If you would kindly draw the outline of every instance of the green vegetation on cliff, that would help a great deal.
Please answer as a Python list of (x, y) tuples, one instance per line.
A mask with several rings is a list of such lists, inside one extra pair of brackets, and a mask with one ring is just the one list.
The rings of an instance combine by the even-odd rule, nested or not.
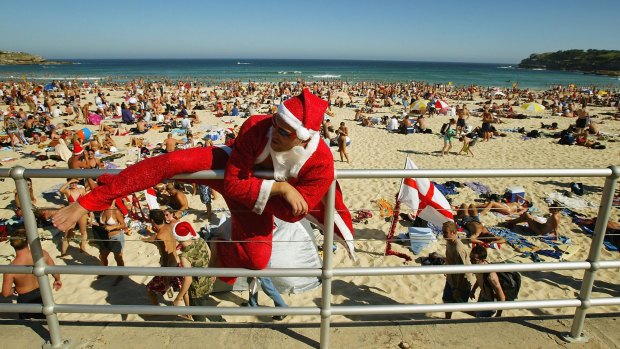
[(17, 65), (40, 64), (64, 64), (68, 62), (48, 61), (43, 58), (43, 57), (22, 52), (14, 52), (0, 51), (0, 65)]
[(519, 65), (520, 68), (528, 68), (532, 69), (541, 68), (552, 70), (579, 71), (598, 74), (611, 75), (620, 75), (620, 51), (616, 50), (596, 50), (592, 49), (584, 51), (585, 50), (573, 50), (561, 51), (536, 54), (531, 54), (529, 58), (523, 59)]

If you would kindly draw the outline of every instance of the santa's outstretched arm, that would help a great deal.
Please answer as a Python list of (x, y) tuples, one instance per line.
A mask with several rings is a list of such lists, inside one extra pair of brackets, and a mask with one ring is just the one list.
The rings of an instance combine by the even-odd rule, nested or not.
[[(99, 177), (98, 181), (100, 185), (83, 197), (79, 198), (77, 202), (58, 211), (53, 220), (56, 227), (61, 230), (71, 227), (79, 217), (78, 213), (86, 211), (99, 211), (107, 209), (115, 199), (153, 186), (175, 175), (183, 173), (191, 173), (203, 170), (223, 168), (228, 155), (222, 150), (216, 147), (205, 147), (174, 151), (174, 152), (143, 160), (134, 165), (130, 166), (115, 176), (106, 174)], [(209, 184), (217, 190), (222, 186), (215, 181), (210, 181)]]

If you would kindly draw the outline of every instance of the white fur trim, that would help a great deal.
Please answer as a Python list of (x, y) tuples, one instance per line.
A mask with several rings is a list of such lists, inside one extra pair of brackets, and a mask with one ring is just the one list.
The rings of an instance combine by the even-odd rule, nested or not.
[(259, 193), (258, 197), (252, 210), (255, 214), (262, 214), (270, 196), (272, 187), (275, 182), (274, 180), (263, 180)]
[[(357, 257), (355, 253), (354, 242), (352, 232), (348, 228), (346, 224), (338, 212), (334, 208), (334, 222), (336, 226), (339, 230), (342, 236), (344, 241), (341, 241), (346, 247), (349, 255), (353, 261), (357, 261)], [(335, 237), (339, 237), (336, 234)]]
[[(340, 229), (341, 228), (340, 224), (344, 225), (344, 230), (340, 230), (343, 235), (347, 234), (348, 238), (344, 240), (338, 235), (334, 233), (334, 241), (338, 242), (344, 245), (347, 250), (349, 256), (353, 261), (357, 261), (357, 258), (354, 247), (354, 241), (351, 233), (342, 219), (336, 211), (334, 219), (335, 218), (334, 222), (336, 226)], [(304, 218), (316, 225), (321, 231), (325, 232), (325, 226), (318, 221), (313, 215), (308, 215)], [(346, 231), (346, 233), (343, 232)]]
[(300, 140), (305, 141), (309, 139), (312, 135), (311, 131), (304, 127), (304, 126), (300, 120), (286, 108), (283, 102), (282, 104), (278, 105), (277, 111), (280, 116), (285, 123), (291, 127), (296, 131), (296, 135)]
[(321, 140), (319, 132), (314, 132), (307, 145), (306, 145), (304, 154), (300, 161), (296, 164), (290, 169), (289, 174), (294, 178), (298, 177), (299, 172), (308, 159), (313, 155), (317, 148), (320, 140)]
[(309, 130), (304, 127), (300, 128), (299, 127), (296, 131), (296, 135), (299, 139), (304, 141), (309, 139), (310, 138), (310, 134)]

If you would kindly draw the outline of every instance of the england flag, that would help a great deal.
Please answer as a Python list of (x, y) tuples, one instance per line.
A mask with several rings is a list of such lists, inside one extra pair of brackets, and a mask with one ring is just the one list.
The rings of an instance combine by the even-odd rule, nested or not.
[[(398, 201), (408, 206), (413, 210), (413, 214), (435, 225), (440, 226), (445, 222), (454, 220), (452, 211), (450, 205), (445, 197), (440, 191), (436, 189), (433, 183), (428, 178), (406, 178), (402, 181), (398, 197)], [(407, 158), (405, 169), (418, 169), (411, 159)]]

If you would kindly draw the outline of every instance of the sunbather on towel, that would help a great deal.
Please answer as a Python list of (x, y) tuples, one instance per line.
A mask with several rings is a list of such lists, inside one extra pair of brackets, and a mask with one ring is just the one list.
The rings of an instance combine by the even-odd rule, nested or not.
[(496, 236), (489, 231), (481, 222), (479, 216), (477, 208), (474, 204), (462, 204), (459, 209), (455, 217), (461, 226), (465, 228), (469, 233), (468, 238), (470, 243), (477, 244), (485, 246), (492, 243), (504, 243), (506, 242), (504, 238)]
[(520, 215), (528, 210), (531, 205), (527, 200), (522, 203), (516, 202), (499, 202), (491, 201), (483, 205), (477, 206), (478, 209), (482, 209), (480, 214), (484, 215), (490, 211), (497, 212), (506, 215)]
[(527, 223), (529, 228), (534, 234), (542, 236), (555, 237), (556, 239), (560, 236), (558, 230), (561, 217), (559, 204), (554, 202), (549, 209), (550, 217), (543, 223), (539, 221), (533, 216), (526, 212), (522, 213), (520, 217), (505, 222), (501, 225), (508, 227), (512, 227), (520, 223)]

